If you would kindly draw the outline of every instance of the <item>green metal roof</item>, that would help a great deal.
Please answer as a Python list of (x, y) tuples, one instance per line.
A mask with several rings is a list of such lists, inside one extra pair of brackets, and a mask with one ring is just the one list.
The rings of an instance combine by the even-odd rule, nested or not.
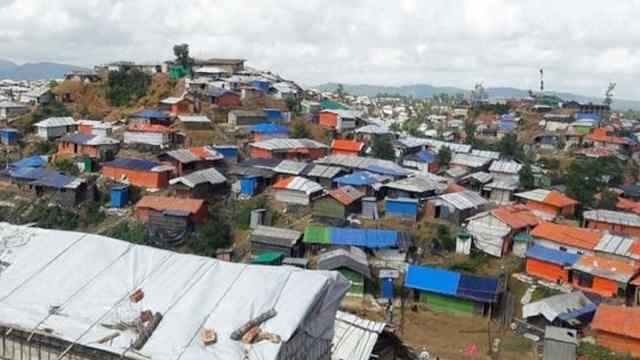
[(348, 107), (336, 101), (328, 99), (324, 99), (320, 101), (320, 105), (323, 110), (348, 110)]
[(322, 226), (316, 226), (310, 225), (305, 230), (303, 241), (305, 243), (311, 244), (315, 244), (330, 245), (331, 243), (330, 228)]
[(514, 240), (516, 241), (523, 242), (529, 242), (533, 240), (533, 237), (529, 234), (524, 232), (520, 232), (514, 236)]
[(284, 254), (281, 252), (277, 252), (265, 252), (258, 255), (254, 257), (251, 261), (252, 264), (267, 265), (279, 265), (284, 257)]

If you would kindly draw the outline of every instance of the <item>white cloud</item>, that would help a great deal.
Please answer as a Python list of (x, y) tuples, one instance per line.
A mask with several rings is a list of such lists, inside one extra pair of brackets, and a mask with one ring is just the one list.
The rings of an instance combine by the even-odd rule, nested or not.
[(640, 88), (635, 86), (640, 76), (640, 22), (635, 21), (640, 12), (640, 3), (633, 1), (617, 1), (604, 4), (596, 0), (534, 1), (480, 0), (325, 1), (315, 0), (163, 0), (72, 0), (56, 1), (34, 0), (0, 0), (0, 56), (22, 62), (48, 60), (87, 65), (123, 59), (142, 61), (172, 58), (172, 46), (176, 43), (189, 42), (194, 56), (244, 57), (252, 65), (271, 69), (305, 84), (327, 82), (398, 84), (428, 83), (469, 88), (481, 79), (489, 86), (537, 87), (537, 70), (544, 66), (547, 89), (566, 90), (601, 96), (609, 81), (617, 81), (617, 96), (640, 99)]

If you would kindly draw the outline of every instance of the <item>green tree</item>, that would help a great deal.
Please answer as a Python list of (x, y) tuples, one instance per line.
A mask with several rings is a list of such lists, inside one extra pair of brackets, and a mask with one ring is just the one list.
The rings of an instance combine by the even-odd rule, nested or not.
[(464, 127), (465, 135), (465, 142), (466, 144), (475, 145), (476, 143), (476, 133), (477, 127), (473, 122), (469, 121), (467, 122), (466, 122)]
[(64, 158), (60, 159), (59, 159), (54, 162), (54, 167), (59, 171), (66, 174), (73, 175), (79, 175), (79, 171), (78, 167), (69, 159)]
[(374, 136), (372, 144), (372, 156), (380, 159), (391, 160), (395, 160), (395, 152), (391, 138), (392, 137), (386, 136)]
[(531, 165), (529, 162), (525, 162), (519, 172), (520, 185), (523, 189), (528, 190), (535, 188), (535, 177), (533, 173)]
[(191, 235), (187, 242), (188, 246), (195, 254), (205, 256), (214, 256), (216, 249), (227, 248), (232, 244), (231, 235), (231, 227), (228, 222), (224, 219), (219, 211), (215, 208), (211, 206), (209, 216), (206, 223), (199, 226), (194, 234)]
[(311, 131), (308, 124), (302, 120), (298, 120), (294, 122), (293, 123), (291, 127), (291, 137), (294, 138), (310, 138), (311, 136)]
[(446, 146), (443, 146), (439, 148), (438, 155), (437, 154), (439, 163), (442, 166), (448, 167), (452, 157), (452, 153), (450, 149)]
[(498, 146), (499, 151), (503, 157), (511, 159), (524, 159), (524, 153), (522, 147), (518, 142), (516, 134), (507, 134), (499, 141)]
[(112, 104), (118, 106), (123, 106), (130, 105), (135, 101), (146, 95), (151, 84), (151, 76), (137, 69), (127, 70), (122, 69), (117, 71), (111, 72), (109, 75), (107, 95)]
[(191, 72), (192, 67), (194, 63), (194, 59), (190, 57), (189, 50), (189, 45), (184, 43), (182, 44), (178, 44), (173, 46), (173, 51), (176, 58), (176, 63), (183, 67), (183, 68), (189, 72)]
[(341, 99), (343, 99), (346, 93), (345, 94), (345, 90), (343, 84), (338, 84), (336, 90), (336, 92), (337, 96)]
[(573, 161), (569, 167), (566, 176), (567, 194), (580, 202), (582, 206), (591, 206), (595, 204), (595, 195), (612, 186), (616, 186), (621, 185), (624, 179), (623, 170), (623, 165), (616, 157), (609, 157), (605, 158), (579, 158)]
[(437, 232), (437, 242), (444, 250), (451, 251), (455, 250), (456, 244), (456, 240), (451, 234), (449, 227), (445, 225), (438, 225)]
[(611, 106), (611, 105), (613, 102), (613, 97), (616, 84), (615, 82), (610, 82), (606, 91), (605, 94), (604, 104), (608, 105), (606, 106)]
[(618, 201), (618, 194), (608, 189), (604, 189), (600, 194), (599, 199), (596, 206), (600, 209), (612, 210), (616, 210)]

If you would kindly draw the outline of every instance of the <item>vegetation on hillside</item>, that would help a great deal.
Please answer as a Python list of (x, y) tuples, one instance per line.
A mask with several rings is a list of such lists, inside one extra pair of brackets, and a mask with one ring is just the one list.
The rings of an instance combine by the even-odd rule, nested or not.
[(137, 69), (127, 71), (121, 70), (109, 73), (107, 96), (113, 106), (126, 106), (131, 105), (136, 101), (146, 95), (151, 84), (151, 76)]

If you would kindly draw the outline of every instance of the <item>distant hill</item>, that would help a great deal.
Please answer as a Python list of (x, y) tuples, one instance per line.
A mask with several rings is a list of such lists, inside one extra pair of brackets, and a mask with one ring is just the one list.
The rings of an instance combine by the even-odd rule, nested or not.
[[(343, 84), (345, 91), (351, 94), (361, 96), (374, 96), (380, 94), (390, 94), (404, 96), (412, 96), (416, 98), (428, 98), (438, 94), (445, 93), (449, 95), (454, 95), (460, 93), (468, 95), (469, 90), (453, 87), (439, 87), (426, 84), (422, 84), (398, 86), (357, 85)], [(523, 97), (528, 96), (528, 90), (519, 89), (510, 87), (495, 87), (486, 89), (491, 99), (518, 97)], [(574, 100), (583, 103), (593, 102), (594, 103), (601, 103), (603, 98), (598, 98), (570, 93), (547, 91), (546, 94), (555, 95), (567, 101)], [(614, 98), (612, 107), (617, 110), (640, 110), (640, 101)], [(337, 83), (327, 83), (312, 87), (324, 91), (335, 91), (338, 85)]]
[(10, 61), (0, 59), (0, 79), (25, 80), (41, 80), (62, 78), (64, 74), (74, 70), (88, 70), (88, 69), (72, 65), (47, 62), (27, 63), (20, 65), (18, 65)]

